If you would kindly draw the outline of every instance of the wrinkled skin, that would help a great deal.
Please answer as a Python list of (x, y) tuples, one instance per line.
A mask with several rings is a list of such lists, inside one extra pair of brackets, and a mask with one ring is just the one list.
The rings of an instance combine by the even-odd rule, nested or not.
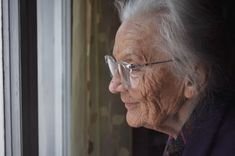
[[(186, 117), (181, 118), (180, 110), (187, 100), (184, 95), (185, 81), (172, 73), (171, 68), (171, 62), (159, 64), (146, 67), (137, 73), (139, 77), (132, 79), (132, 88), (125, 88), (118, 75), (114, 76), (109, 86), (110, 93), (120, 93), (122, 101), (127, 109), (127, 113), (126, 118), (129, 125), (133, 127), (139, 127), (141, 126), (166, 133), (175, 137), (182, 126)], [(153, 23), (153, 19), (144, 17), (137, 17), (122, 23), (116, 35), (113, 53), (114, 57), (117, 61), (123, 61), (135, 64), (140, 64), (163, 60), (167, 60), (171, 59), (167, 54), (157, 50), (153, 46), (153, 42), (156, 42), (157, 39), (155, 31), (156, 24)], [(184, 108), (183, 116), (187, 115)], [(159, 39), (158, 44), (162, 44)], [(154, 32), (155, 38), (152, 37)]]

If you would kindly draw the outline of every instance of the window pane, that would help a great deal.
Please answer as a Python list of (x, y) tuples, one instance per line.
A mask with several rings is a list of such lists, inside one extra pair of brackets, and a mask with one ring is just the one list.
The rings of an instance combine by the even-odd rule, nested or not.
[[(2, 73), (3, 75), (2, 58), (3, 60), (2, 55), (2, 30), (1, 28), (0, 31), (0, 156), (4, 156), (5, 152), (4, 143), (4, 113), (3, 108), (4, 110), (3, 101), (3, 77)], [(2, 7), (1, 4), (2, 4), (1, 0), (0, 1), (0, 17), (2, 17)], [(0, 26), (2, 29), (2, 18), (0, 20)]]
[(70, 38), (69, 32), (70, 24), (70, 1), (66, 0), (59, 0), (55, 1), (41, 0), (37, 2), (38, 36), (38, 108), (39, 130), (39, 156), (69, 156), (70, 122), (69, 118), (70, 114), (70, 66), (70, 52), (69, 48)]

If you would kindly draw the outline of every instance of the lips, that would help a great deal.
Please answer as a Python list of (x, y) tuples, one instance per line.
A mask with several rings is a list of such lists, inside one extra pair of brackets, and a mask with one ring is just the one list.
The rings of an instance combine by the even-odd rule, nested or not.
[(125, 104), (125, 108), (128, 110), (131, 110), (135, 108), (139, 102), (134, 101), (134, 100), (126, 95), (123, 95), (122, 93), (121, 98), (122, 102)]
[(136, 107), (138, 103), (136, 102), (124, 102), (125, 104), (125, 106), (127, 110), (131, 110), (135, 108)]

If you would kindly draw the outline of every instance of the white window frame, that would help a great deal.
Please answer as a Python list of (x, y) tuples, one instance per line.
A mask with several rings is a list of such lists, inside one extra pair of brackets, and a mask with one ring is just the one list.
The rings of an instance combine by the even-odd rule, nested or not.
[[(39, 155), (42, 156), (54, 155), (59, 156), (70, 156), (70, 130), (71, 101), (70, 99), (71, 93), (70, 88), (71, 90), (71, 67), (70, 62), (71, 57), (70, 42), (71, 8), (71, 4), (70, 0), (41, 0), (37, 2), (37, 15), (38, 37), (38, 100), (39, 140)], [(21, 74), (20, 31), (20, 7), (19, 0), (2, 0), (3, 18), (2, 17), (3, 31), (3, 69), (4, 73), (2, 80), (0, 76), (0, 85), (5, 84), (1, 87), (3, 91), (0, 90), (0, 96), (3, 92), (5, 97), (0, 97), (1, 102), (0, 107), (3, 108), (3, 101), (4, 103), (4, 112), (0, 114), (4, 114), (5, 142), (5, 152), (1, 150), (7, 156), (23, 156), (22, 113)]]
[(20, 57), (20, 37), (19, 33), (20, 28), (19, 21), (19, 0), (2, 0), (3, 26), (3, 44), (4, 72), (4, 94), (5, 128), (5, 156), (22, 156), (22, 132), (21, 115), (22, 117), (21, 110), (21, 84)]
[(71, 14), (71, 4), (70, 0), (39, 0), (37, 3), (37, 8), (38, 52), (38, 109), (39, 131), (39, 156), (70, 156), (70, 136), (71, 138), (70, 132), (71, 122), (70, 118), (71, 112), (71, 102), (70, 98), (71, 94), (71, 64), (71, 50), (70, 46), (71, 42), (70, 38)]
[[(3, 68), (2, 63), (3, 63), (2, 59), (3, 61), (2, 52), (2, 18), (0, 20), (0, 156), (4, 156), (5, 154), (5, 147), (4, 143), (5, 145), (4, 136), (4, 113), (3, 96), (4, 96), (3, 93)], [(2, 17), (2, 5), (2, 1), (0, 0), (0, 17)]]

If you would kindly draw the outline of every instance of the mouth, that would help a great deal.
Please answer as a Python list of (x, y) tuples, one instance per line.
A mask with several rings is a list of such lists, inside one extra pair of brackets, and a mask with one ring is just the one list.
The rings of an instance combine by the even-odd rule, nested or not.
[(138, 103), (139, 102), (123, 102), (125, 103), (125, 107), (127, 110), (131, 110), (135, 108), (136, 108), (136, 107)]
[(121, 95), (121, 101), (125, 104), (125, 108), (129, 111), (135, 109), (137, 106), (139, 102), (134, 100), (135, 99), (133, 99), (129, 97), (127, 97), (123, 95)]

